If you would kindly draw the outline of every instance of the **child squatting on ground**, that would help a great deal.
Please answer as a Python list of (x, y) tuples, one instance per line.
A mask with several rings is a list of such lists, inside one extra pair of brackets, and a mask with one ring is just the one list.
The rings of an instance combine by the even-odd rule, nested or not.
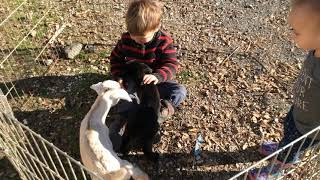
[[(263, 143), (259, 150), (262, 155), (268, 156), (280, 148), (286, 145), (312, 130), (320, 125), (320, 0), (292, 0), (292, 8), (288, 18), (288, 22), (292, 28), (294, 41), (296, 42), (298, 46), (309, 52), (305, 61), (302, 69), (293, 87), (294, 103), (286, 117), (284, 123), (284, 136), (279, 144), (271, 142)], [(299, 161), (299, 155), (303, 153), (308, 147), (319, 143), (320, 137), (319, 133), (314, 142), (311, 141), (315, 135), (313, 134), (304, 141), (299, 151), (300, 146), (303, 141), (300, 141), (292, 147), (291, 151), (286, 159), (289, 148), (282, 152), (278, 155), (276, 164), (274, 166), (270, 165), (262, 168), (258, 178), (259, 169), (251, 170), (250, 175), (251, 179), (271, 179), (281, 174), (281, 165), (283, 169), (289, 168), (295, 163)]]
[[(176, 51), (173, 45), (173, 41), (171, 37), (160, 29), (162, 12), (162, 5), (160, 2), (153, 0), (137, 0), (131, 2), (127, 11), (125, 20), (127, 29), (128, 32), (124, 33), (113, 50), (110, 57), (111, 67), (111, 73), (114, 79), (121, 82), (125, 74), (126, 63), (130, 61), (135, 61), (147, 64), (149, 66), (153, 69), (153, 73), (145, 75), (143, 80), (145, 84), (153, 83), (157, 85), (160, 95), (162, 107), (160, 115), (162, 119), (172, 116), (176, 107), (185, 99), (187, 92), (185, 87), (173, 80), (179, 65), (176, 55)], [(113, 140), (123, 125), (123, 119), (127, 119), (130, 111), (136, 104), (123, 101), (117, 105), (117, 112), (124, 117), (111, 124), (110, 131), (110, 136)], [(130, 96), (138, 101), (133, 82), (128, 82), (125, 87)]]

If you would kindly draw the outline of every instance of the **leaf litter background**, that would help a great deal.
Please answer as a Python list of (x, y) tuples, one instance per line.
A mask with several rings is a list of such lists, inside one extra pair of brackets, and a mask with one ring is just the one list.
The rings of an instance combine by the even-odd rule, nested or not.
[[(165, 122), (161, 127), (162, 140), (154, 149), (162, 154), (158, 169), (146, 161), (134, 152), (129, 160), (136, 163), (155, 179), (225, 179), (229, 178), (262, 158), (257, 152), (259, 144), (268, 140), (279, 141), (282, 134), (282, 123), (292, 101), (291, 90), (293, 82), (304, 58), (304, 53), (291, 42), (289, 28), (286, 20), (289, 7), (289, 0), (242, 0), (238, 1), (232, 0), (176, 0), (174, 1), (165, 1), (164, 16), (162, 27), (174, 38), (181, 66), (177, 79), (187, 87), (188, 97), (174, 117)], [(127, 1), (120, 0), (108, 1), (81, 1), (82, 8), (74, 16), (69, 17), (70, 25), (58, 39), (57, 46), (64, 46), (74, 42), (80, 42), (84, 44), (94, 44), (96, 48), (95, 54), (82, 51), (75, 60), (67, 60), (59, 57), (50, 67), (46, 77), (28, 78), (17, 80), (17, 87), (31, 92), (33, 96), (24, 95), (28, 102), (24, 111), (15, 112), (17, 117), (41, 135), (75, 158), (79, 159), (78, 133), (81, 120), (90, 108), (96, 96), (89, 88), (90, 84), (106, 79), (109, 71), (109, 54), (125, 28), (124, 15), (127, 5)], [(198, 133), (202, 133), (205, 141), (202, 147), (202, 159), (196, 162), (191, 152)], [(0, 168), (0, 177), (11, 179), (17, 178), (15, 173), (7, 168)], [(54, 31), (55, 23), (48, 21), (46, 27), (53, 29), (43, 39), (48, 39)], [(53, 17), (69, 7), (61, 5), (60, 9), (53, 13)], [(6, 167), (8, 163), (2, 160), (0, 166)], [(85, 7), (93, 7), (97, 12)], [(24, 86), (19, 84), (29, 84)]]

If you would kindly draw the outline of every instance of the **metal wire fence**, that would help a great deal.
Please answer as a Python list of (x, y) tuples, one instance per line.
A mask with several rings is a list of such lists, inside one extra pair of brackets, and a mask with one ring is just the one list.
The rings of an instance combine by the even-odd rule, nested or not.
[[(15, 109), (22, 110), (24, 104), (29, 100), (23, 95), (33, 96), (29, 92), (25, 92), (19, 89), (15, 81), (19, 79), (45, 75), (50, 70), (50, 66), (45, 64), (44, 60), (56, 61), (60, 56), (60, 49), (56, 44), (58, 38), (67, 26), (67, 17), (73, 13), (72, 7), (62, 14), (56, 14), (60, 11), (56, 8), (63, 7), (62, 3), (69, 3), (70, 8), (76, 2), (70, 1), (70, 2), (21, 0), (17, 1), (4, 1), (5, 5), (0, 12), (0, 77), (1, 81), (0, 102), (0, 152), (10, 161), (17, 171), (21, 179), (88, 179), (90, 177), (100, 178), (88, 170), (77, 161), (16, 119), (11, 108)], [(7, 99), (10, 98), (10, 105)], [(61, 7), (56, 5), (60, 3)]]
[(99, 179), (95, 174), (89, 171), (78, 161), (77, 161), (37, 134), (14, 118), (11, 112), (4, 95), (1, 92), (0, 97), (1, 101), (0, 124), (0, 149), (15, 167), (19, 174), (21, 179), (88, 179), (88, 174)]
[[(61, 45), (66, 42), (60, 40), (80, 41), (84, 44), (90, 44), (99, 43), (105, 46), (112, 46), (117, 38), (112, 36), (110, 31), (119, 31), (119, 28), (112, 28), (116, 26), (124, 29), (123, 22), (108, 19), (108, 15), (123, 16), (124, 12), (125, 1), (117, 1), (91, 0), (66, 0), (60, 1), (30, 0), (0, 1), (3, 5), (0, 9), (0, 80), (2, 84), (0, 96), (0, 149), (15, 167), (19, 174), (21, 179), (88, 179), (89, 175), (95, 176), (77, 161), (30, 129), (14, 117), (11, 109), (23, 109), (25, 104), (32, 93), (19, 89), (15, 81), (20, 79), (46, 75), (61, 57)], [(320, 157), (317, 144), (308, 151), (300, 156), (301, 162), (288, 169), (279, 175), (278, 179), (286, 178), (295, 179), (318, 179)], [(319, 133), (319, 127), (251, 166), (231, 179), (249, 179), (248, 173), (254, 169), (261, 173), (261, 168), (268, 164), (275, 166), (278, 155), (284, 152), (288, 155), (292, 152), (292, 148), (298, 146), (298, 153), (307, 138), (314, 142), (315, 138)], [(234, 28), (234, 23), (239, 27), (239, 31), (258, 32), (255, 22), (251, 18), (243, 19), (239, 18), (229, 21), (223, 22), (224, 26)], [(194, 25), (183, 22), (173, 22), (171, 17), (166, 17), (163, 21), (172, 22), (172, 26), (182, 27), (188, 29)], [(272, 12), (279, 8), (282, 4), (266, 1), (266, 11), (270, 11), (267, 7), (272, 3)], [(214, 6), (227, 6), (221, 1), (208, 1)], [(227, 7), (231, 9), (237, 6), (230, 1)], [(52, 61), (51, 66), (47, 65), (48, 60)], [(272, 48), (268, 50), (274, 52)], [(10, 103), (6, 99), (10, 99)]]
[[(59, 57), (58, 48), (54, 46), (55, 41), (57, 37), (61, 33), (65, 26), (61, 20), (49, 20), (55, 23), (56, 28), (52, 28), (53, 25), (47, 24), (48, 19), (59, 18), (54, 16), (51, 11), (55, 4), (49, 1), (23, 1), (15, 7), (11, 7), (10, 13), (4, 18), (0, 24), (0, 35), (1, 39), (0, 44), (1, 45), (0, 52), (0, 73), (1, 81), (4, 85), (3, 90), (5, 95), (14, 101), (11, 106), (22, 108), (21, 103), (22, 97), (25, 92), (18, 91), (13, 82), (18, 79), (29, 77), (44, 75), (48, 70), (48, 66), (43, 66), (44, 60), (49, 58), (55, 60)], [(1, 17), (5, 16), (5, 12), (1, 12)]]
[[(319, 179), (320, 163), (320, 154), (319, 150), (320, 144), (316, 139), (319, 134), (320, 130), (320, 126), (290, 143), (251, 166), (233, 177), (231, 180), (238, 179), (302, 179)], [(285, 163), (288, 163), (289, 156), (294, 156), (294, 163), (288, 167)], [(282, 160), (278, 160), (281, 155), (283, 156)], [(302, 147), (307, 146), (307, 149)], [(270, 168), (264, 168), (268, 166)], [(275, 171), (280, 173), (274, 173)]]

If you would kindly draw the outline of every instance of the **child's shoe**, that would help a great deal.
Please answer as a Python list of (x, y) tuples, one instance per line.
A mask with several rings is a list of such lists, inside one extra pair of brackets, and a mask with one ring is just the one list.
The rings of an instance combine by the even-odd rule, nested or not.
[(174, 107), (170, 101), (166, 100), (161, 100), (161, 104), (160, 115), (158, 122), (161, 123), (165, 121), (165, 120), (169, 118), (173, 115), (175, 111)]
[[(293, 166), (292, 165), (291, 163), (287, 163), (283, 165), (282, 169), (281, 170), (282, 163), (280, 162), (276, 162), (273, 167), (271, 166), (273, 165), (269, 165), (261, 168), (261, 170), (259, 168), (249, 171), (248, 175), (250, 179), (251, 180), (271, 180), (279, 178), (283, 174), (284, 170), (289, 168)], [(260, 170), (260, 174), (259, 171), (259, 169)], [(272, 167), (272, 169), (270, 168)]]
[[(260, 154), (264, 156), (268, 156), (277, 151), (278, 149), (278, 143), (269, 141), (270, 142), (266, 142), (261, 145), (258, 151), (259, 151)], [(300, 154), (299, 152), (293, 159), (293, 160), (289, 162), (292, 164), (296, 164), (300, 162), (299, 156)], [(281, 163), (279, 160), (278, 163)]]
[(260, 154), (264, 156), (268, 156), (277, 151), (278, 149), (278, 143), (269, 141), (270, 142), (266, 142), (261, 145), (258, 151), (259, 151)]

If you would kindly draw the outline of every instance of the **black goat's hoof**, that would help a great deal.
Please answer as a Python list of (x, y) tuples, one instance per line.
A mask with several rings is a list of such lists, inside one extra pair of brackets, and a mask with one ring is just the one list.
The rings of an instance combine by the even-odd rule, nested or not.
[(156, 144), (160, 142), (161, 141), (161, 137), (160, 133), (158, 133), (154, 136), (153, 140), (153, 144)]
[(159, 153), (152, 153), (147, 155), (147, 159), (155, 163), (156, 162), (158, 162), (160, 157)]
[(120, 148), (119, 152), (124, 156), (126, 156), (128, 153), (129, 152), (127, 148)]

